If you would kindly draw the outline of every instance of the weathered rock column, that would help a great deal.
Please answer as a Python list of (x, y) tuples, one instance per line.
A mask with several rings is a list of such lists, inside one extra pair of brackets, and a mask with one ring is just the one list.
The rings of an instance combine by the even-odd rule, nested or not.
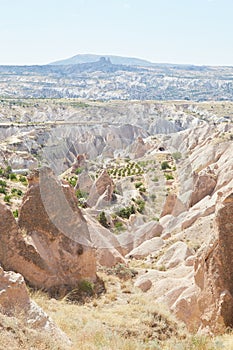
[(220, 333), (225, 331), (226, 327), (233, 327), (233, 192), (229, 194), (229, 192), (224, 195), (220, 192), (216, 212), (216, 226), (209, 244), (200, 252), (195, 264), (195, 281), (201, 290), (198, 299), (198, 304), (201, 314), (201, 327), (215, 333)]

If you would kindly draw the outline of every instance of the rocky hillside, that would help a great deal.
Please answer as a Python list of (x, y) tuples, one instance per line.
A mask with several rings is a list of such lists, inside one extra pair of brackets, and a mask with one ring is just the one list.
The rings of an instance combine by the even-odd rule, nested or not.
[[(157, 346), (165, 349), (184, 348), (194, 349), (189, 333), (220, 335), (233, 326), (232, 312), (233, 298), (231, 263), (232, 199), (233, 105), (229, 102), (196, 103), (192, 102), (85, 102), (77, 100), (1, 100), (0, 155), (0, 261), (2, 268), (2, 291), (0, 301), (3, 317), (9, 316), (15, 301), (14, 288), (22, 293), (19, 309), (14, 315), (17, 319), (26, 302), (25, 332), (31, 332), (29, 324), (37, 318), (38, 309), (31, 315), (32, 302), (26, 292), (24, 281), (34, 290), (44, 290), (47, 294), (46, 301), (33, 292), (32, 297), (57, 321), (61, 332), (48, 317), (43, 314), (43, 326), (38, 326), (37, 331), (47, 331), (47, 337), (55, 331), (67, 347), (80, 348), (96, 348), (97, 338), (105, 348), (134, 349), (146, 349)], [(76, 316), (72, 313), (70, 303), (75, 304)], [(90, 320), (82, 313), (86, 310), (90, 313)], [(67, 321), (59, 316), (63, 309)], [(44, 317), (49, 320), (49, 327), (45, 325)], [(112, 310), (119, 316), (112, 319)], [(82, 332), (76, 335), (81, 324)], [(68, 328), (69, 314), (72, 319)], [(164, 305), (162, 311), (157, 305)]]
[(81, 98), (95, 100), (192, 100), (196, 101), (227, 100), (232, 100), (232, 81), (233, 67), (218, 67), (171, 65), (159, 64), (151, 66), (131, 65), (122, 64), (119, 60), (114, 65), (110, 60), (103, 57), (99, 61), (76, 64), (33, 66), (0, 66), (0, 94), (2, 97), (21, 98)]

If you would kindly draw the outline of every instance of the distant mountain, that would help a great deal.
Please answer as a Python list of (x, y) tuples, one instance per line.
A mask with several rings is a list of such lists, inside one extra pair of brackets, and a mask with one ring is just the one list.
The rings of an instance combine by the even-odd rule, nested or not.
[[(41, 98), (78, 98), (100, 100), (192, 100), (196, 101), (217, 100), (229, 100), (233, 101), (233, 67), (213, 67), (186, 65), (168, 64), (152, 64), (148, 66), (143, 65), (143, 60), (131, 61), (127, 58), (127, 64), (113, 63), (114, 58), (101, 56), (95, 56), (98, 61), (75, 64), (68, 62), (70, 64), (54, 64), (39, 66), (0, 66), (0, 97)], [(132, 63), (141, 62), (140, 66), (130, 65), (130, 61)], [(94, 57), (89, 57), (92, 61)]]
[(79, 54), (77, 55), (67, 59), (56, 61), (49, 64), (52, 65), (70, 65), (88, 63), (96, 62), (100, 60), (103, 57), (110, 60), (112, 64), (120, 65), (137, 66), (153, 66), (153, 63), (146, 60), (135, 58), (117, 56), (109, 55), (105, 55), (85, 54)]

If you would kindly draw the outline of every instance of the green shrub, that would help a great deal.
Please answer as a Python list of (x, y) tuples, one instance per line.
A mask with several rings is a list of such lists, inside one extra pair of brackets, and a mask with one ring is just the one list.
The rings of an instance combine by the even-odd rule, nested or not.
[(70, 185), (73, 187), (75, 187), (77, 183), (77, 178), (78, 177), (74, 176), (70, 178), (69, 181)]
[(161, 168), (162, 170), (171, 169), (171, 168), (167, 161), (165, 161), (161, 163)]
[(17, 191), (17, 195), (20, 196), (24, 195), (23, 194), (22, 190), (18, 189)]
[(153, 202), (155, 201), (156, 197), (156, 195), (155, 194), (151, 194), (150, 197)]
[(19, 176), (19, 180), (22, 184), (27, 185), (27, 178), (25, 176), (21, 175)]
[(114, 226), (117, 232), (119, 232), (123, 230), (123, 223), (119, 221), (116, 221), (114, 224)]
[(7, 186), (6, 181), (0, 180), (0, 186), (5, 187)]
[(6, 196), (7, 192), (5, 187), (4, 187), (0, 187), (0, 193), (5, 194)]
[(11, 197), (10, 195), (6, 195), (4, 196), (4, 200), (6, 203), (10, 203)]
[(76, 169), (75, 172), (76, 175), (80, 175), (82, 173), (83, 169), (83, 168), (80, 167)]
[(13, 180), (17, 180), (17, 178), (16, 174), (12, 173), (9, 174), (9, 179), (13, 181)]
[(159, 181), (158, 177), (155, 176), (152, 180), (154, 182), (158, 182)]
[(172, 157), (177, 161), (182, 158), (182, 154), (181, 153), (177, 151), (177, 152), (172, 153)]
[(139, 161), (138, 164), (143, 167), (146, 167), (148, 165), (148, 161)]
[(99, 214), (98, 219), (98, 220), (102, 226), (107, 228), (109, 227), (106, 216), (104, 211), (103, 211)]
[(16, 188), (12, 188), (11, 190), (11, 194), (16, 194), (17, 193), (17, 189)]
[(65, 300), (69, 302), (81, 304), (83, 304), (95, 295), (95, 287), (93, 283), (91, 281), (87, 280), (82, 280), (77, 283), (77, 287), (69, 292), (65, 297)]
[(137, 206), (137, 210), (139, 213), (143, 213), (143, 212), (145, 208), (145, 202), (144, 200), (140, 198), (136, 199), (132, 198), (132, 202), (133, 201), (135, 202)]
[(22, 196), (23, 193), (22, 190), (14, 188), (11, 190), (11, 194), (17, 196)]
[(81, 280), (78, 284), (78, 289), (79, 291), (84, 293), (89, 296), (92, 296), (94, 293), (94, 284), (91, 282), (87, 280)]
[(140, 187), (139, 190), (140, 193), (145, 193), (146, 192), (146, 188), (143, 186), (144, 187)]
[(13, 216), (16, 218), (18, 218), (18, 210), (17, 208), (14, 212), (13, 210)]
[(110, 275), (115, 275), (119, 277), (120, 279), (127, 280), (135, 277), (138, 273), (136, 270), (128, 267), (124, 264), (123, 263), (119, 263), (113, 267), (108, 269), (106, 272)]
[(129, 219), (129, 218), (131, 214), (135, 214), (136, 210), (135, 212), (135, 208), (134, 205), (131, 205), (131, 206), (120, 209), (117, 213), (117, 215), (123, 218)]
[(145, 201), (140, 198), (135, 199), (137, 200), (133, 199), (131, 200), (135, 201), (136, 204), (139, 205), (143, 203), (145, 203)]
[(5, 173), (10, 174), (12, 171), (12, 169), (10, 165), (8, 165), (5, 170)]
[(164, 174), (164, 175), (167, 181), (168, 180), (173, 180), (174, 179), (173, 175), (169, 174)]
[(76, 192), (76, 197), (79, 199), (84, 198), (85, 200), (88, 196), (88, 193), (79, 189), (77, 189)]
[(145, 201), (141, 200), (138, 200), (137, 202), (138, 206), (137, 211), (142, 214), (144, 212), (145, 206)]
[(136, 189), (140, 188), (143, 184), (142, 182), (137, 182), (136, 184), (135, 182), (135, 187)]

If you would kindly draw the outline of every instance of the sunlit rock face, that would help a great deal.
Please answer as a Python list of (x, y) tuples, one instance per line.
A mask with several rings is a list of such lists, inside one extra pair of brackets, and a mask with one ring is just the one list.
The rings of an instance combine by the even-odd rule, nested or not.
[(198, 300), (198, 304), (201, 314), (202, 328), (206, 328), (215, 333), (224, 331), (227, 327), (233, 327), (233, 268), (232, 266), (233, 252), (233, 195), (232, 190), (228, 191), (224, 194), (220, 192), (216, 212), (216, 226), (210, 241), (200, 253), (195, 265), (195, 280), (201, 291)]
[(77, 200), (73, 191), (68, 184), (62, 184), (57, 181), (49, 168), (44, 168), (39, 171), (35, 171), (29, 179), (29, 188), (23, 200), (19, 216), (18, 227), (10, 211), (1, 205), (1, 225), (0, 230), (2, 238), (1, 241), (1, 253), (0, 260), (4, 268), (20, 272), (31, 286), (59, 292), (66, 291), (76, 286), (79, 280), (84, 279), (96, 280), (96, 264), (95, 249), (91, 247), (91, 243), (89, 239), (89, 233), (86, 221), (77, 205)]

